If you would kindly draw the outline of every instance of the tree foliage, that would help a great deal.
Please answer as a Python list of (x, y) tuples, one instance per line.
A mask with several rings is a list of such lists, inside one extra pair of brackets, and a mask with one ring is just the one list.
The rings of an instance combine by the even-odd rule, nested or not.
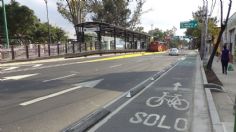
[[(40, 23), (40, 20), (35, 16), (34, 11), (27, 7), (28, 6), (21, 5), (17, 2), (15, 1), (11, 1), (11, 3), (4, 5), (6, 6), (6, 10), (8, 26), (9, 36), (11, 44), (16, 44), (21, 43), (19, 44), (36, 43), (43, 43), (47, 41), (48, 39), (48, 25), (45, 23)], [(51, 36), (53, 40), (53, 42), (61, 41), (66, 39), (66, 33), (61, 28), (52, 26), (50, 25), (51, 32)], [(0, 24), (3, 25), (3, 19), (0, 19)], [(2, 14), (2, 7), (0, 7), (0, 14)]]
[(153, 30), (148, 31), (148, 34), (152, 36), (153, 36), (155, 41), (164, 41), (162, 42), (167, 41), (168, 41), (172, 39), (174, 37), (176, 29), (174, 27), (171, 29), (167, 29), (169, 30), (164, 31), (158, 28), (156, 28)]
[[(197, 21), (198, 26), (195, 28), (188, 28), (185, 33), (185, 35), (191, 37), (194, 41), (195, 44), (194, 47), (200, 49), (201, 41), (201, 36), (202, 30), (204, 26), (204, 16), (201, 14), (204, 14), (204, 12), (202, 8), (200, 7), (199, 6), (199, 10), (195, 12), (193, 12), (192, 17), (193, 15), (193, 20)], [(213, 17), (208, 19), (208, 34), (212, 37), (210, 38), (214, 39), (214, 35), (215, 37), (218, 33), (217, 22), (217, 18), (215, 17)], [(211, 40), (213, 41), (215, 40)]]
[[(14, 0), (11, 4), (7, 4), (6, 6), (6, 10), (8, 26), (9, 34), (10, 38), (30, 38), (29, 34), (30, 34), (32, 27), (33, 29), (35, 24), (36, 18), (36, 17), (34, 14), (33, 10), (32, 10), (25, 6), (19, 6), (21, 5), (17, 2), (14, 2)], [(2, 9), (0, 9), (0, 14), (2, 14)], [(2, 25), (2, 19), (0, 19)]]
[(77, 24), (82, 22), (87, 17), (92, 20), (102, 22), (109, 23), (114, 25), (123, 27), (135, 30), (136, 27), (141, 28), (137, 25), (140, 24), (140, 18), (143, 12), (142, 13), (142, 8), (145, 2), (145, 0), (135, 0), (136, 6), (133, 12), (129, 8), (129, 4), (131, 4), (131, 2), (127, 0), (58, 0), (57, 5), (59, 13), (66, 19), (71, 22), (74, 26)]
[(86, 9), (85, 6), (86, 1), (84, 0), (58, 0), (57, 5), (57, 9), (60, 14), (66, 19), (74, 25), (74, 26), (82, 22), (84, 18), (85, 15), (82, 14), (87, 12), (84, 10)]
[(114, 1), (110, 0), (88, 0), (88, 3), (87, 3), (90, 10), (89, 10), (92, 16), (92, 20), (97, 21), (99, 21), (109, 23), (114, 25), (128, 28), (132, 30), (135, 30), (135, 28), (139, 28), (140, 20), (141, 15), (145, 12), (142, 11), (142, 8), (145, 2), (145, 0), (137, 0), (134, 2), (132, 2), (132, 4), (135, 4), (136, 6), (134, 10), (132, 11), (129, 7), (130, 3), (131, 4), (131, 2), (127, 0), (118, 0)]

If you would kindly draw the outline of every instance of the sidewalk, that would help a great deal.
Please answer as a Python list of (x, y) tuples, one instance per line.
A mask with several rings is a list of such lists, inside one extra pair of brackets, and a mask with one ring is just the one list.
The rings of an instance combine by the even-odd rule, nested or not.
[(224, 91), (225, 91), (224, 93), (220, 92), (212, 92), (212, 94), (219, 116), (221, 122), (224, 128), (225, 132), (233, 132), (234, 126), (234, 112), (233, 108), (235, 100), (236, 92), (236, 72), (235, 70), (236, 66), (234, 63), (234, 71), (228, 71), (228, 75), (222, 74), (221, 64), (220, 60), (219, 62), (215, 61), (218, 59), (215, 59), (213, 63), (212, 68), (219, 79), (223, 84)]

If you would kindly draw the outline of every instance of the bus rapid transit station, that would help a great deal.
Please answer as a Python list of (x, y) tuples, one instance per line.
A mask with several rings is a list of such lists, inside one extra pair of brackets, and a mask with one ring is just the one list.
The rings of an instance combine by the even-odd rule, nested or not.
[(86, 23), (81, 23), (77, 25), (76, 24), (77, 39), (79, 43), (79, 50), (82, 51), (104, 51), (121, 50), (125, 51), (126, 50), (147, 50), (150, 39), (150, 35), (149, 35), (145, 33), (141, 33), (130, 30), (116, 26), (107, 23), (97, 22), (84, 22)]

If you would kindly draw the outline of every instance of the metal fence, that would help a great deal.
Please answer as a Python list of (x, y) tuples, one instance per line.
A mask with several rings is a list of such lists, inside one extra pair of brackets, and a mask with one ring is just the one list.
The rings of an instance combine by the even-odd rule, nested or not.
[(65, 44), (49, 44), (51, 45), (45, 44), (37, 44), (23, 45), (17, 46), (11, 45), (9, 49), (0, 49), (0, 61), (2, 62), (16, 60), (29, 60), (36, 59), (49, 58), (61, 56), (69, 57), (76, 56), (85, 56), (95, 54), (117, 53), (126, 52), (133, 52), (143, 50), (145, 49), (123, 49), (115, 50), (111, 48), (112, 49), (105, 49), (101, 47), (98, 47), (96, 43), (81, 44), (81, 46), (77, 43), (67, 43)]

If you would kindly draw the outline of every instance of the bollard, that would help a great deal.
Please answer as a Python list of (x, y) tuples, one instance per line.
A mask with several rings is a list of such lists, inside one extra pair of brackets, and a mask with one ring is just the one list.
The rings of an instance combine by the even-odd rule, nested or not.
[(59, 44), (57, 44), (57, 53), (59, 56)]
[(26, 55), (26, 59), (29, 59), (29, 50), (28, 45), (25, 45)]
[(85, 51), (87, 51), (87, 44), (85, 42)]
[(90, 49), (92, 52), (93, 48), (92, 49), (93, 45), (91, 41), (90, 43)]
[(76, 44), (72, 43), (72, 48), (74, 54), (75, 52), (75, 45)]
[(65, 53), (67, 54), (68, 53), (67, 44), (66, 42), (65, 44)]
[(11, 45), (11, 48), (12, 60), (16, 59), (15, 58), (14, 47), (15, 46)]
[(48, 56), (51, 56), (50, 45), (49, 43), (48, 46)]
[(38, 57), (42, 56), (41, 55), (40, 50), (40, 45), (38, 45)]

